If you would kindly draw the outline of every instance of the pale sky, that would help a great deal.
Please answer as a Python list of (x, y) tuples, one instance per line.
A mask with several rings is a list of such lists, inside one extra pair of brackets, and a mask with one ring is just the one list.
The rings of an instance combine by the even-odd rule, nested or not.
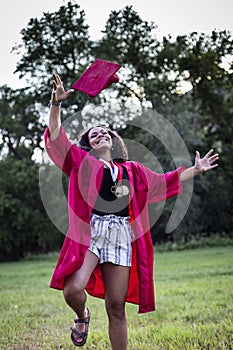
[[(87, 0), (77, 0), (77, 2), (85, 12), (87, 23), (90, 27), (89, 32), (93, 40), (99, 38), (111, 11), (115, 10), (119, 10), (128, 5), (132, 5), (134, 10), (138, 13), (142, 20), (153, 21), (158, 27), (157, 32), (160, 37), (169, 34), (173, 36), (190, 33), (194, 31), (201, 32), (208, 34), (213, 30), (229, 30), (233, 33), (233, 22), (232, 18), (233, 8), (233, 1), (231, 0), (164, 0), (135, 0), (129, 1), (121, 0), (117, 1), (111, 0), (103, 0), (99, 1)], [(19, 57), (10, 53), (11, 49), (15, 43), (20, 42), (20, 31), (27, 26), (30, 18), (41, 18), (44, 12), (54, 12), (65, 2), (61, 0), (8, 0), (6, 1), (1, 1), (0, 20), (1, 56), (1, 63), (0, 86), (6, 84), (13, 88), (18, 88), (24, 86), (23, 80), (19, 80), (17, 75), (13, 74)]]

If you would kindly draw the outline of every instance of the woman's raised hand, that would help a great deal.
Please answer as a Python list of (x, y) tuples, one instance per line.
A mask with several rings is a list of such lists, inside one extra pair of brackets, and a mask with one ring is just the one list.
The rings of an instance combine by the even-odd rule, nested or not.
[(62, 82), (58, 74), (53, 74), (53, 87), (52, 98), (52, 102), (60, 102), (65, 100), (70, 94), (74, 92), (74, 91), (75, 90), (71, 89), (67, 91), (66, 92), (63, 86)]
[(219, 155), (217, 154), (213, 154), (213, 149), (212, 149), (202, 158), (201, 159), (200, 154), (197, 150), (196, 152), (195, 163), (195, 167), (198, 172), (201, 172), (210, 170), (218, 166), (219, 165), (215, 162), (219, 159)]

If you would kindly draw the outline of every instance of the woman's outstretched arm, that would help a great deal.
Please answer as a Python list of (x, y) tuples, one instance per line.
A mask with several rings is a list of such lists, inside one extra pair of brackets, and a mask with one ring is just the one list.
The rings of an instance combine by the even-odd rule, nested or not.
[(219, 165), (215, 162), (219, 159), (219, 154), (213, 154), (214, 150), (212, 148), (202, 159), (200, 156), (200, 154), (197, 150), (196, 153), (195, 162), (194, 166), (191, 167), (184, 170), (180, 175), (180, 180), (182, 181), (186, 181), (203, 172), (205, 172), (217, 167)]

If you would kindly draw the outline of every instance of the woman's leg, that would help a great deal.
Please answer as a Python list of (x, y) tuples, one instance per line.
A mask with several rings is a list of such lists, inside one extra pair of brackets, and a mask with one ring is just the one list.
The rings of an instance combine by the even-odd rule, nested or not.
[(105, 303), (109, 321), (109, 335), (113, 350), (127, 350), (127, 324), (125, 312), (125, 301), (128, 289), (129, 277), (130, 272), (130, 268), (109, 263), (101, 264), (101, 269), (104, 283), (105, 291)]
[[(84, 290), (94, 269), (98, 263), (98, 257), (93, 253), (88, 250), (82, 266), (79, 270), (70, 276), (65, 279), (65, 282), (63, 292), (66, 303), (71, 307), (78, 317), (78, 318), (82, 318), (88, 316), (85, 306), (86, 302), (86, 294)], [(85, 331), (85, 324), (81, 323), (77, 323), (75, 327), (77, 331), (81, 332)]]

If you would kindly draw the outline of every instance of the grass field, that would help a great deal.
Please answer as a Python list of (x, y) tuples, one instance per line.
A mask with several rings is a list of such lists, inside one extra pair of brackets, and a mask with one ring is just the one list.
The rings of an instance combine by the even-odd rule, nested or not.
[[(156, 271), (155, 276), (157, 308), (156, 312), (141, 315), (137, 314), (138, 306), (127, 304), (127, 311), (129, 334), (129, 350), (168, 350), (204, 349), (208, 350), (227, 349), (233, 349), (233, 247), (224, 247), (202, 248), (191, 250), (171, 252), (156, 253)], [(69, 328), (72, 324), (73, 314), (63, 301), (62, 292), (53, 290), (48, 287), (49, 282), (56, 260), (56, 255), (47, 255), (15, 263), (0, 263), (0, 350), (30, 350), (34, 349), (51, 350), (60, 349), (69, 350), (75, 348), (70, 341), (70, 333)], [(110, 349), (107, 330), (107, 321), (103, 300), (94, 299), (88, 296), (88, 305), (92, 314), (88, 343), (82, 348), (89, 350), (93, 349), (97, 350)]]

